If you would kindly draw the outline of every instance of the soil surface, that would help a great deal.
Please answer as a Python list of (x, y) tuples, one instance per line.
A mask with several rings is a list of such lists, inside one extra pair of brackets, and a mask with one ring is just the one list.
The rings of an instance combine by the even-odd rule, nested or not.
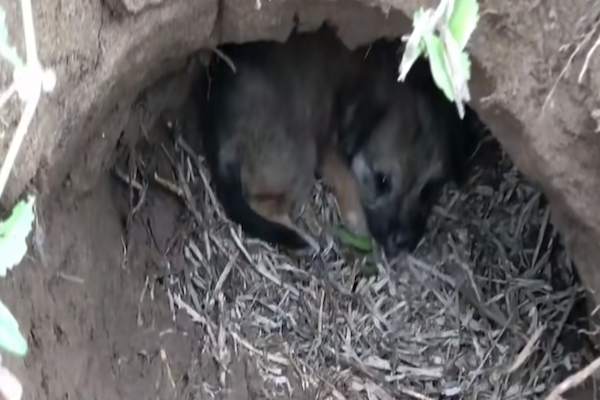
[(176, 314), (170, 309), (165, 287), (171, 272), (179, 272), (186, 267), (181, 255), (181, 202), (169, 193), (150, 190), (142, 209), (132, 225), (128, 244), (124, 227), (127, 216), (127, 190), (125, 185), (107, 175), (95, 189), (83, 198), (67, 204), (59, 200), (48, 199), (41, 204), (38, 211), (42, 225), (38, 232), (37, 252), (19, 267), (17, 276), (2, 283), (3, 299), (21, 323), (21, 331), (27, 334), (30, 350), (23, 363), (12, 359), (6, 361), (25, 382), (26, 398), (35, 399), (207, 399), (211, 398), (236, 399), (261, 398), (262, 379), (256, 375), (254, 362), (246, 359), (243, 354), (231, 364), (229, 392), (219, 392), (218, 367), (196, 333), (197, 327), (184, 312)]

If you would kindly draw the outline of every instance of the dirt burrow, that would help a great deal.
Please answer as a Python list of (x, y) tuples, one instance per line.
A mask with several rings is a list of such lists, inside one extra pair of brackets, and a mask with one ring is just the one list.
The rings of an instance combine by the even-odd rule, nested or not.
[[(28, 187), (43, 194), (39, 207), (40, 225), (34, 240), (38, 248), (9, 279), (2, 281), (2, 298), (15, 313), (30, 341), (31, 351), (24, 361), (7, 360), (24, 381), (31, 398), (61, 399), (66, 398), (199, 398), (196, 388), (215, 383), (217, 367), (202, 352), (203, 344), (182, 332), (194, 332), (186, 318), (174, 320), (161, 291), (144, 283), (160, 281), (164, 254), (177, 230), (178, 203), (168, 195), (147, 199), (151, 205), (134, 230), (131, 246), (124, 246), (123, 221), (125, 210), (123, 188), (110, 183), (105, 172), (112, 163), (114, 150), (120, 137), (132, 140), (142, 133), (130, 129), (133, 104), (139, 93), (163, 74), (181, 69), (185, 57), (197, 49), (228, 41), (246, 41), (262, 38), (285, 39), (297, 17), (301, 27), (311, 29), (327, 18), (339, 26), (342, 39), (351, 46), (382, 36), (407, 32), (411, 24), (405, 15), (391, 10), (386, 17), (378, 6), (387, 11), (396, 7), (410, 16), (418, 6), (432, 5), (435, 1), (372, 0), (370, 9), (356, 2), (309, 2), (286, 0), (251, 2), (243, 0), (159, 1), (67, 0), (34, 4), (41, 62), (54, 68), (59, 76), (57, 90), (42, 102), (2, 202), (8, 206)], [(593, 27), (600, 11), (594, 1), (579, 0), (568, 3), (511, 0), (500, 3), (482, 0), (483, 15), (471, 48), (476, 61), (472, 88), (475, 105), (520, 169), (542, 187), (553, 207), (553, 222), (560, 228), (583, 279), (594, 293), (600, 293), (600, 272), (595, 265), (600, 255), (600, 213), (596, 212), (600, 192), (598, 146), (592, 111), (597, 108), (598, 78), (597, 57), (593, 57), (582, 86), (575, 83), (584, 56), (575, 57), (571, 70), (556, 86), (542, 115), (542, 108), (572, 50)], [(240, 388), (222, 395), (228, 398), (260, 396), (250, 365), (242, 360), (238, 368)], [(151, 120), (166, 106), (184, 98), (185, 81), (165, 95), (146, 99)], [(13, 41), (22, 49), (19, 3), (2, 0)], [(15, 106), (6, 120), (13, 131), (19, 116)], [(5, 84), (11, 75), (3, 66), (0, 77)]]

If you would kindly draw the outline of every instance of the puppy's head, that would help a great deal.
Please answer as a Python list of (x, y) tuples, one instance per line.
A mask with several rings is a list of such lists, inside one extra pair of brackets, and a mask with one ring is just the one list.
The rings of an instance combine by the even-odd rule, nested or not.
[[(445, 184), (451, 180), (460, 181), (463, 171), (464, 159), (469, 157), (471, 147), (460, 146), (462, 131), (468, 128), (456, 115), (440, 113), (428, 97), (399, 85), (396, 95), (389, 105), (380, 111), (378, 120), (368, 130), (363, 130), (350, 157), (351, 168), (360, 188), (361, 199), (372, 235), (383, 247), (388, 256), (393, 257), (401, 251), (413, 251), (423, 236), (432, 208), (437, 201)], [(360, 119), (360, 107), (356, 107), (355, 119)], [(451, 107), (448, 111), (456, 113)], [(454, 106), (448, 102), (449, 107)]]

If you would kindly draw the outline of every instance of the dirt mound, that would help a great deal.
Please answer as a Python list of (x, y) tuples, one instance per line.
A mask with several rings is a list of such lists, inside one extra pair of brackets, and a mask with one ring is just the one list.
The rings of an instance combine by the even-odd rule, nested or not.
[[(410, 28), (409, 16), (420, 6), (433, 6), (433, 1), (370, 0), (374, 8), (353, 2), (255, 1), (234, 0), (170, 1), (69, 0), (34, 4), (41, 62), (57, 70), (58, 89), (42, 102), (2, 202), (10, 206), (26, 187), (41, 192), (40, 224), (35, 237), (36, 251), (3, 286), (3, 300), (15, 313), (32, 347), (24, 362), (12, 361), (34, 398), (60, 399), (69, 397), (118, 398), (196, 398), (213, 394), (227, 398), (267, 397), (255, 362), (242, 360), (250, 351), (227, 354), (242, 361), (229, 364), (237, 378), (229, 391), (219, 391), (223, 357), (204, 341), (207, 326), (175, 311), (183, 307), (168, 288), (175, 273), (185, 274), (190, 263), (183, 259), (188, 213), (171, 194), (148, 189), (135, 223), (128, 224), (129, 193), (126, 187), (115, 185), (106, 173), (115, 161), (115, 150), (146, 136), (166, 107), (176, 108), (186, 96), (188, 56), (196, 50), (231, 41), (240, 42), (266, 38), (284, 40), (297, 20), (302, 29), (316, 28), (325, 18), (338, 26), (340, 37), (350, 46), (368, 42), (379, 36), (405, 34)], [(596, 111), (599, 86), (597, 57), (592, 56), (579, 85), (576, 80), (597, 33), (600, 7), (593, 1), (579, 0), (569, 3), (509, 0), (501, 3), (481, 1), (482, 17), (471, 46), (477, 61), (471, 86), (477, 109), (522, 173), (543, 190), (551, 208), (551, 220), (558, 228), (594, 304), (600, 303), (600, 271), (596, 266), (600, 253), (600, 213), (596, 212), (600, 190)], [(5, 6), (12, 38), (22, 47), (18, 1)], [(180, 80), (160, 82), (153, 94), (139, 101), (139, 94), (163, 75), (176, 72)], [(11, 113), (5, 122), (14, 130), (19, 113)], [(171, 176), (170, 162), (162, 159), (164, 176)], [(291, 382), (291, 387), (304, 387), (306, 382)], [(4, 84), (10, 76), (2, 70)]]

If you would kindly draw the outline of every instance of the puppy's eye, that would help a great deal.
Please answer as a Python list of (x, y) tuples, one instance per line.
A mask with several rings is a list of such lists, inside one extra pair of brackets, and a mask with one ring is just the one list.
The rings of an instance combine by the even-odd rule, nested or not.
[(375, 187), (377, 195), (379, 196), (388, 194), (391, 190), (391, 179), (385, 174), (380, 172), (376, 172), (374, 177), (375, 179)]

